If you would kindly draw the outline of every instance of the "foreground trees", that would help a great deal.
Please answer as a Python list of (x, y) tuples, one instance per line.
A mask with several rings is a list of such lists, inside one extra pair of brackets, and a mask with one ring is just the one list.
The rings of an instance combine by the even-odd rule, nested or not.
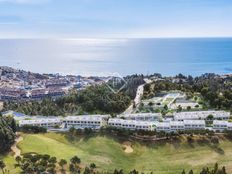
[(14, 143), (15, 137), (15, 130), (16, 132), (15, 124), (16, 126), (14, 119), (11, 117), (4, 117), (0, 115), (0, 153), (4, 153), (8, 151), (13, 143)]

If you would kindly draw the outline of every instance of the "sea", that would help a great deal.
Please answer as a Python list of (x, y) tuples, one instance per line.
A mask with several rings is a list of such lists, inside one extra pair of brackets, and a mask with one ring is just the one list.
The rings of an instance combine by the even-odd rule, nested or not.
[(232, 38), (143, 38), (116, 38), (76, 38), (74, 39), (0, 39), (0, 66), (8, 66), (29, 71), (41, 73), (54, 73), (93, 76), (105, 76), (117, 74), (123, 76), (133, 74), (146, 74), (160, 73), (166, 76), (172, 76), (180, 73), (187, 75), (197, 76), (206, 73), (228, 74), (232, 73)]

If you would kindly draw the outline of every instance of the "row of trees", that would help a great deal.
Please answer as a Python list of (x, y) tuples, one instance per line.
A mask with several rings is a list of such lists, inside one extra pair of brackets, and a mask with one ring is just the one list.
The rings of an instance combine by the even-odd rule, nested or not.
[[(202, 168), (202, 169), (199, 174), (227, 174), (226, 169), (224, 166), (221, 168), (220, 169), (218, 165), (216, 162), (213, 168), (214, 169), (210, 169), (209, 167), (206, 167)], [(183, 170), (181, 174), (194, 174), (193, 170), (188, 171), (190, 172), (185, 172), (185, 170)]]
[[(81, 174), (79, 173), (88, 174), (99, 174), (102, 172), (96, 171), (96, 166), (93, 162), (88, 166), (85, 167), (83, 171), (81, 167), (80, 168), (81, 160), (77, 156), (71, 157), (70, 161), (68, 166), (68, 162), (64, 159), (57, 161), (56, 157), (51, 157), (48, 155), (30, 154), (26, 154), (21, 157), (19, 156), (16, 157), (16, 162), (15, 167), (19, 167), (20, 168), (22, 172), (21, 173), (33, 174), (44, 173), (54, 174), (58, 172), (59, 169), (64, 174), (67, 170), (68, 171), (73, 174)], [(226, 169), (224, 166), (221, 168), (217, 165), (217, 162), (211, 170), (209, 167), (203, 167), (199, 174), (227, 174)], [(6, 169), (6, 166), (4, 162), (0, 160), (0, 168), (2, 172), (2, 174), (8, 174), (11, 172)], [(106, 172), (109, 174), (124, 174), (125, 172), (121, 169), (116, 169), (112, 172)], [(194, 174), (193, 170), (192, 169), (188, 172), (187, 173), (184, 169), (181, 173), (182, 174)], [(134, 169), (127, 174), (139, 174), (140, 172)], [(142, 171), (141, 174), (145, 174)], [(57, 168), (58, 166), (59, 168), (58, 170)], [(153, 172), (149, 173), (153, 174)], [(68, 168), (66, 167), (69, 166)]]
[[(38, 154), (28, 153), (26, 154), (21, 155), (23, 156), (17, 156), (15, 159), (16, 163), (15, 166), (16, 168), (20, 168), (21, 172), (19, 173), (34, 174), (39, 174), (44, 173), (55, 174), (59, 171), (62, 173), (66, 173), (66, 171), (68, 171), (72, 174), (79, 174), (83, 172), (83, 174), (91, 174), (95, 173), (96, 164), (92, 163), (88, 166), (86, 166), (83, 171), (81, 166), (81, 159), (77, 156), (72, 157), (69, 162), (67, 160), (63, 159), (57, 160), (57, 158), (46, 154), (42, 155)], [(1, 159), (0, 161), (0, 168), (2, 172), (2, 174), (6, 174), (10, 173), (10, 171), (6, 169), (6, 165)]]

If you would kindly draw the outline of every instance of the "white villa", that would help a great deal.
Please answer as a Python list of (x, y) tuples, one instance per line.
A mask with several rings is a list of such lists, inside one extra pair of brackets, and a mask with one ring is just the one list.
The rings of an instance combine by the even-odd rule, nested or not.
[(192, 112), (182, 112), (174, 113), (174, 120), (178, 121), (189, 120), (207, 120), (207, 118), (209, 115), (213, 115), (214, 119), (219, 120), (228, 120), (230, 118), (230, 114), (229, 112), (221, 111), (194, 111)]
[(221, 131), (228, 130), (232, 130), (232, 123), (227, 121), (215, 120), (213, 122), (213, 130), (223, 132)]
[(19, 120), (19, 127), (21, 127), (27, 125), (42, 127), (49, 128), (47, 129), (51, 128), (55, 128), (53, 127), (60, 126), (62, 124), (62, 120), (58, 118), (45, 118), (43, 119), (39, 119), (23, 120)]
[(126, 114), (118, 115), (118, 117), (123, 118), (127, 120), (131, 120), (144, 121), (156, 121), (162, 119), (162, 117), (161, 113), (137, 113), (133, 114)]
[(107, 117), (108, 119), (109, 115), (81, 115), (79, 116), (68, 116), (63, 119), (63, 123), (65, 124), (65, 127), (69, 128), (73, 127), (79, 129), (89, 128), (94, 129), (100, 129), (102, 127), (107, 125)]
[(141, 121), (131, 120), (127, 120), (115, 118), (112, 118), (108, 120), (108, 125), (112, 127), (128, 129), (133, 130), (142, 130), (153, 131), (154, 129), (154, 124), (153, 122)]

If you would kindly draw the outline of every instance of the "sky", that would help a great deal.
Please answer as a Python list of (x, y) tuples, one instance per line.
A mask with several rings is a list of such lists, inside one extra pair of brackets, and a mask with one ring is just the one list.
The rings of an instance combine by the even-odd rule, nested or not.
[(0, 0), (0, 38), (143, 38), (166, 37), (232, 37), (232, 0)]

